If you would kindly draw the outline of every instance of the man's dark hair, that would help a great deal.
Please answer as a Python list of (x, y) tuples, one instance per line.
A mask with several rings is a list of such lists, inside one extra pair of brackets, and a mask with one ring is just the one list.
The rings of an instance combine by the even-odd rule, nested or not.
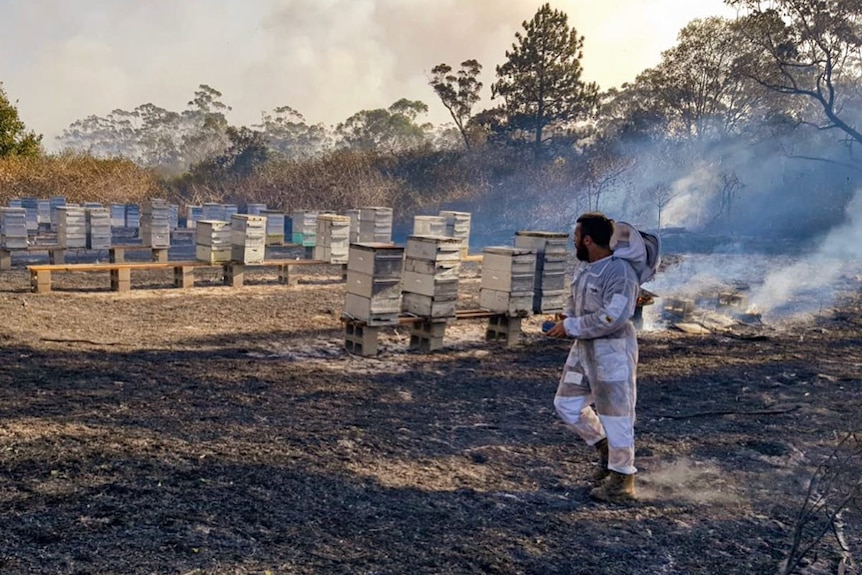
[(614, 222), (599, 212), (589, 212), (583, 214), (576, 220), (581, 226), (581, 237), (590, 236), (593, 242), (599, 246), (605, 248), (609, 248), (610, 242), (614, 229)]

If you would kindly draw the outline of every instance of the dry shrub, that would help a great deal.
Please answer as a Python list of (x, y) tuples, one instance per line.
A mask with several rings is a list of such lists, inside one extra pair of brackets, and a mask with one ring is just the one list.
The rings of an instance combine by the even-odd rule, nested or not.
[(340, 211), (356, 207), (373, 206), (386, 206), (395, 208), (396, 212), (404, 206), (410, 184), (387, 167), (383, 157), (371, 152), (339, 150), (314, 158), (293, 160), (273, 158), (255, 168), (254, 172), (244, 177), (216, 170), (198, 170), (174, 180), (168, 185), (170, 197), (184, 204), (200, 204), (204, 202), (262, 203), (271, 208), (289, 212), (296, 209), (310, 209)]
[(134, 203), (146, 198), (161, 195), (161, 189), (154, 174), (125, 159), (99, 159), (88, 155), (74, 154), (30, 158), (18, 157), (0, 158), (0, 204), (7, 205), (10, 199), (26, 197), (45, 198), (53, 196), (63, 196), (71, 203), (89, 201), (107, 203)]
[(255, 201), (288, 211), (295, 209), (325, 209), (341, 211), (360, 206), (391, 206), (401, 186), (399, 181), (386, 175), (375, 167), (373, 154), (349, 151), (337, 151), (314, 159), (304, 160), (275, 160), (267, 162), (258, 172), (246, 180), (248, 201)]

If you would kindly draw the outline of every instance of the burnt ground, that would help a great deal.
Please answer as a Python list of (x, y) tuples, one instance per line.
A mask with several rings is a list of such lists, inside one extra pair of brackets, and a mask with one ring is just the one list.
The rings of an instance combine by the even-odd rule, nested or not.
[[(842, 432), (859, 428), (862, 369), (862, 292), (858, 280), (836, 305), (810, 321), (762, 331), (763, 337), (693, 336), (670, 330), (642, 332), (637, 437), (640, 502), (632, 506), (597, 505), (587, 498), (593, 455), (556, 419), (551, 402), (568, 344), (541, 336), (538, 317), (525, 322), (523, 345), (513, 349), (482, 341), (483, 321), (459, 321), (448, 329), (446, 350), (430, 354), (408, 351), (406, 329), (384, 329), (378, 358), (354, 357), (343, 351), (339, 318), (344, 285), (321, 269), (293, 289), (275, 285), (274, 270), (257, 272), (241, 290), (211, 285), (187, 290), (163, 289), (171, 281), (166, 271), (134, 276), (131, 295), (107, 292), (107, 275), (56, 276), (56, 294), (30, 295), (25, 270), (15, 269), (0, 274), (0, 573), (355, 574), (450, 573), (560, 574), (593, 573), (749, 574), (776, 573), (789, 551), (810, 476), (832, 452)], [(805, 558), (801, 573), (838, 573), (841, 548), (831, 534)], [(862, 523), (858, 499), (843, 514), (843, 534), (858, 569)], [(827, 496), (840, 492), (859, 477), (859, 458), (834, 467), (839, 481), (822, 489)], [(475, 272), (464, 279), (462, 309), (474, 308), (478, 284)]]

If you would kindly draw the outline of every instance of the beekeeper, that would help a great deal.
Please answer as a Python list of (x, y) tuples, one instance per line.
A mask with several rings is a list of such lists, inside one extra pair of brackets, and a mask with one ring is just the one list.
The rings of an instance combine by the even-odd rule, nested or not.
[(601, 501), (623, 502), (635, 499), (634, 427), (636, 398), (636, 370), (638, 355), (636, 332), (631, 320), (635, 310), (639, 288), (637, 265), (645, 256), (645, 249), (636, 230), (626, 224), (615, 231), (614, 223), (601, 213), (585, 213), (577, 219), (574, 236), (577, 259), (583, 263), (574, 274), (566, 307), (560, 321), (547, 333), (551, 336), (575, 338), (566, 361), (554, 401), (557, 413), (587, 444), (595, 447), (601, 457), (590, 496)]

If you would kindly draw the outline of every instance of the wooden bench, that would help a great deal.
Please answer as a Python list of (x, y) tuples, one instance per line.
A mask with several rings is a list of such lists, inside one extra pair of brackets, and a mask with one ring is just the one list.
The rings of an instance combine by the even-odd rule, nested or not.
[[(112, 263), (124, 263), (126, 251), (139, 251), (148, 250), (152, 252), (152, 262), (168, 262), (168, 248), (154, 248), (149, 246), (137, 245), (117, 245), (109, 247), (109, 261)], [(54, 263), (61, 263), (59, 262), (51, 262)]]
[(343, 264), (331, 264), (325, 261), (309, 260), (274, 260), (251, 264), (243, 264), (234, 262), (224, 263), (213, 263), (198, 261), (79, 264), (55, 264), (27, 266), (30, 276), (31, 291), (38, 293), (47, 293), (51, 292), (52, 276), (56, 273), (80, 273), (109, 272), (112, 291), (123, 292), (131, 291), (131, 270), (174, 269), (174, 288), (191, 288), (194, 284), (194, 269), (221, 267), (223, 283), (233, 287), (243, 287), (245, 267), (278, 267), (278, 283), (285, 285), (296, 285), (298, 278), (297, 274), (291, 272), (290, 268), (299, 266), (320, 265), (338, 265), (344, 268)]
[[(67, 251), (74, 251), (78, 250), (95, 252), (102, 251), (97, 249), (93, 250), (86, 248), (65, 248), (49, 244), (47, 245), (33, 245), (26, 248), (0, 248), (0, 271), (5, 271), (12, 268), (12, 253), (42, 253), (47, 252), (49, 256), (49, 263), (55, 265), (64, 265)], [(152, 262), (168, 262), (168, 248), (154, 248), (149, 246), (133, 245), (119, 245), (108, 248), (110, 263), (124, 263), (126, 251), (152, 251)]]

